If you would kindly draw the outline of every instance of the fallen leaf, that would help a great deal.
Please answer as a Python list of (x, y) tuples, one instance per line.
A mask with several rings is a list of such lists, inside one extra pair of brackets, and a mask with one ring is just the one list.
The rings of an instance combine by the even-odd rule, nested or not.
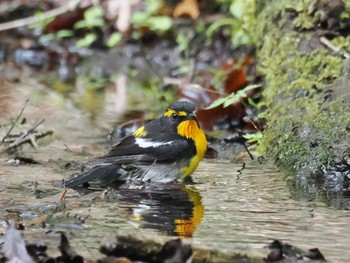
[(193, 19), (196, 19), (199, 15), (200, 13), (198, 4), (197, 0), (183, 0), (179, 3), (178, 3), (174, 10), (173, 15), (175, 17), (189, 16), (190, 17)]

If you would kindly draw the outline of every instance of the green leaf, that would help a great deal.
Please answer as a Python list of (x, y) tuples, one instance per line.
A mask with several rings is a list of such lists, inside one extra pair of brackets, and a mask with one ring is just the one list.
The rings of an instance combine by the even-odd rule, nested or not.
[(91, 8), (87, 9), (84, 13), (84, 19), (79, 21), (74, 24), (74, 29), (90, 29), (94, 27), (100, 27), (104, 26), (105, 22), (103, 18), (104, 11), (102, 7), (100, 6), (92, 6)]
[(141, 12), (134, 12), (131, 17), (131, 23), (135, 24), (139, 26), (144, 24), (148, 17), (149, 16), (145, 13)]
[(204, 109), (211, 109), (216, 107), (219, 106), (225, 102), (226, 98), (226, 97), (224, 98), (220, 98), (215, 101), (212, 103), (207, 107)]
[(104, 12), (103, 8), (100, 6), (93, 6), (91, 7), (84, 12), (84, 18), (87, 19), (94, 20), (92, 19), (98, 18), (103, 16)]
[(164, 3), (163, 4), (163, 0), (146, 0), (145, 2), (146, 12), (149, 14), (154, 14), (158, 12), (159, 12), (160, 9)]
[(242, 135), (242, 137), (248, 140), (254, 138), (262, 138), (262, 134), (261, 132), (257, 132), (255, 133), (246, 133)]
[(97, 38), (95, 34), (93, 33), (88, 33), (90, 34), (86, 34), (84, 38), (80, 39), (76, 42), (77, 47), (87, 47), (91, 45), (96, 39)]
[(242, 92), (240, 91), (236, 92), (238, 93), (234, 93), (230, 94), (227, 98), (226, 96), (226, 100), (224, 100), (223, 105), (224, 108), (230, 106), (230, 105), (235, 103), (239, 101), (243, 96), (244, 98), (244, 93), (242, 97)]
[(55, 35), (52, 33), (48, 33), (50, 34), (47, 34), (40, 36), (39, 40), (41, 41), (39, 42), (46, 42), (51, 41), (55, 39)]
[(88, 27), (87, 26), (86, 22), (85, 20), (81, 20), (77, 22), (74, 24), (74, 29), (79, 29)]
[(259, 131), (255, 133), (246, 133), (241, 136), (244, 138), (250, 143), (258, 142), (263, 136), (263, 133)]
[(112, 34), (107, 41), (107, 46), (111, 48), (112, 47), (116, 46), (122, 39), (122, 34), (120, 32), (116, 32)]
[(34, 16), (35, 16), (36, 20), (36, 22), (29, 24), (28, 27), (32, 29), (38, 29), (42, 30), (51, 22), (55, 19), (54, 17), (46, 18), (45, 17), (43, 12), (41, 11), (37, 11)]
[(227, 25), (233, 25), (238, 22), (233, 18), (223, 18), (211, 24), (208, 28), (206, 32), (206, 36), (209, 37), (211, 37), (215, 31), (216, 32), (220, 27)]
[(241, 20), (245, 13), (246, 5), (247, 5), (245, 0), (234, 0), (230, 6), (230, 13), (235, 17)]
[(148, 23), (151, 30), (159, 31), (163, 32), (169, 30), (172, 26), (172, 19), (168, 17), (164, 16), (153, 16), (148, 18)]
[(252, 85), (249, 85), (247, 86), (243, 89), (239, 90), (235, 93), (232, 93), (226, 97), (217, 99), (217, 100), (207, 107), (204, 109), (211, 109), (223, 104), (223, 107), (227, 107), (239, 101), (247, 96), (247, 92), (256, 88), (261, 87), (261, 84), (256, 84)]
[(155, 31), (159, 31), (163, 32), (169, 30), (172, 26), (172, 19), (166, 16), (149, 16), (145, 13), (140, 12), (136, 12), (132, 15), (131, 20), (131, 22), (135, 25), (139, 27), (147, 27), (151, 30)]
[(180, 50), (180, 51), (184, 52), (188, 50), (189, 45), (189, 41), (188, 38), (189, 40), (188, 34), (186, 34), (180, 31), (176, 36), (176, 43), (177, 43)]
[(73, 31), (71, 30), (61, 30), (57, 32), (57, 38), (61, 38), (72, 37), (73, 35)]
[(244, 30), (241, 28), (237, 29), (239, 30), (234, 31), (231, 38), (231, 42), (234, 47), (237, 47), (241, 45), (246, 45), (251, 43), (251, 38), (249, 34)]

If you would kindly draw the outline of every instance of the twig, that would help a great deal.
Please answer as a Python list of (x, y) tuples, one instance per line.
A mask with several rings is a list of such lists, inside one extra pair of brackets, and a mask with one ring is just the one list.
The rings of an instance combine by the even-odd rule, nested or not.
[(348, 59), (349, 57), (350, 59), (350, 53), (343, 49), (334, 45), (334, 44), (325, 37), (321, 37), (320, 40), (321, 43), (333, 51), (337, 53), (339, 53), (344, 56), (344, 57)]
[(37, 139), (44, 137), (53, 133), (53, 130), (49, 130), (41, 133), (33, 134), (28, 135), (20, 140), (17, 139), (16, 141), (10, 144), (2, 149), (0, 147), (0, 153), (11, 149), (28, 142), (32, 143), (33, 147), (37, 146), (36, 143), (33, 144), (33, 141), (36, 142)]
[(239, 180), (240, 179), (240, 175), (241, 175), (243, 170), (245, 169), (246, 163), (244, 162), (243, 161), (242, 166), (241, 168), (237, 170), (237, 174), (238, 172), (236, 180)]
[(244, 140), (242, 143), (242, 144), (245, 149), (250, 157), (252, 161), (253, 159), (254, 161), (254, 158), (252, 154), (251, 154), (249, 150), (245, 144)]
[(17, 124), (19, 119), (22, 115), (24, 111), (24, 109), (25, 109), (28, 102), (28, 100), (26, 100), (25, 103), (17, 117), (15, 121), (6, 134), (2, 139), (2, 143), (4, 143), (5, 139), (9, 136), (13, 129), (16, 125)]
[(72, 1), (68, 1), (68, 4), (52, 10), (46, 12), (41, 16), (39, 17), (33, 16), (12, 21), (0, 24), (0, 31), (3, 31), (12, 29), (24, 26), (38, 22), (42, 21), (42, 20), (58, 16), (67, 12), (67, 11), (71, 11), (75, 9), (77, 6), (82, 0), (70, 0)]
[(26, 137), (31, 133), (40, 125), (46, 120), (44, 119), (42, 120), (38, 123), (36, 124), (30, 129), (26, 132), (22, 134), (22, 135), (18, 137), (14, 143), (16, 144), (16, 143), (20, 142), (20, 141), (25, 139), (25, 137)]
[(249, 121), (257, 131), (261, 132), (261, 131), (254, 122), (247, 117), (246, 116), (244, 117), (243, 118), (244, 121)]
[(242, 135), (242, 131), (239, 130), (238, 133), (240, 140), (241, 143), (250, 157), (252, 161), (253, 159), (254, 161), (254, 158), (252, 154), (250, 152), (248, 148), (245, 143), (245, 140)]
[(66, 147), (65, 151), (70, 152), (74, 152), (65, 144), (63, 145)]
[(42, 120), (32, 127), (28, 132), (29, 133), (33, 132), (33, 131), (45, 121), (45, 119), (42, 119)]

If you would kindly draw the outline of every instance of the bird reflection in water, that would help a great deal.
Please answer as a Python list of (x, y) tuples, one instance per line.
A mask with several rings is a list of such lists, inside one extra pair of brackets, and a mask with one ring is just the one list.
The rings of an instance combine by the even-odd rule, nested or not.
[[(200, 193), (194, 188), (184, 185), (170, 185), (166, 189), (146, 190), (123, 190), (119, 191), (119, 202), (127, 204), (127, 207), (133, 215), (135, 219), (141, 221), (141, 227), (145, 229), (156, 229), (161, 233), (171, 236), (188, 237), (192, 237), (196, 229), (196, 226), (200, 224), (204, 214), (204, 207)], [(133, 204), (132, 208), (129, 204)]]

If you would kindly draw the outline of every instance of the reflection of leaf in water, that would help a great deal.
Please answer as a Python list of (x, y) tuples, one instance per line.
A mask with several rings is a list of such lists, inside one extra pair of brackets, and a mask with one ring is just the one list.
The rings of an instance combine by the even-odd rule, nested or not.
[(84, 215), (72, 214), (64, 212), (59, 212), (61, 213), (56, 213), (51, 216), (50, 216), (45, 220), (41, 222), (44, 223), (52, 228), (52, 227), (56, 228), (59, 227), (67, 229), (68, 228), (75, 229), (87, 227), (85, 225), (84, 226), (85, 222), (89, 217), (89, 215)]
[(92, 118), (96, 117), (96, 116), (103, 111), (105, 97), (103, 92), (100, 92), (95, 89), (86, 89), (83, 94), (79, 97), (79, 104), (82, 109), (86, 111), (90, 114)]
[(42, 215), (37, 217), (32, 220), (30, 224), (33, 225), (39, 225), (46, 222), (48, 220), (54, 215), (50, 214), (44, 214), (46, 215)]

